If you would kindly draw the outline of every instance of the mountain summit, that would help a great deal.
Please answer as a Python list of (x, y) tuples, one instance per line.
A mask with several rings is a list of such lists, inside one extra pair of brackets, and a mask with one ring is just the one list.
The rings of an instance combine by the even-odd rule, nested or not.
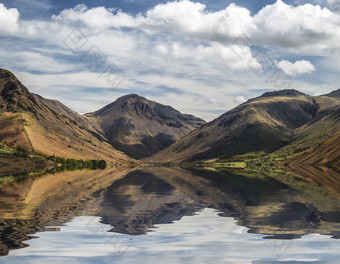
[(311, 96), (295, 90), (285, 90), (270, 92), (249, 100), (208, 123), (194, 116), (183, 114), (171, 107), (154, 102), (136, 94), (125, 95), (96, 112), (80, 115), (56, 100), (50, 100), (32, 93), (9, 71), (0, 68), (0, 142), (6, 145), (21, 146), (32, 152), (79, 159), (83, 158), (104, 159), (114, 161), (131, 160), (122, 151), (131, 157), (151, 162), (175, 162), (179, 161), (216, 160), (223, 161), (239, 156), (270, 155), (287, 158), (286, 164), (310, 163), (315, 164), (340, 164), (340, 121), (340, 89), (325, 95)]
[(284, 90), (273, 91), (267, 92), (260, 96), (261, 97), (276, 97), (280, 96), (283, 97), (283, 96), (290, 97), (303, 96), (307, 95), (303, 93), (294, 89), (282, 89)]
[(13, 73), (9, 71), (4, 69), (0, 69), (0, 111), (5, 112), (17, 112), (22, 110), (35, 112), (37, 111), (36, 107), (38, 107), (37, 102), (34, 97), (22, 83), (17, 79)]
[(120, 161), (128, 159), (126, 155), (114, 149), (107, 141), (101, 130), (95, 122), (75, 112), (56, 100), (50, 100), (29, 92), (29, 91), (9, 70), (0, 69), (0, 142), (11, 144), (15, 146), (21, 146), (27, 150), (50, 155), (55, 155), (67, 158), (82, 159), (103, 159), (113, 161)]
[(281, 155), (296, 153), (321, 143), (327, 138), (332, 136), (340, 130), (337, 112), (340, 102), (337, 91), (327, 95), (319, 96), (310, 96), (294, 90), (282, 90), (267, 93), (246, 102), (227, 112), (204, 126), (199, 128), (162, 151), (147, 159), (158, 162), (193, 160), (209, 160), (217, 158), (224, 159), (239, 155), (259, 153), (266, 154), (282, 149)]
[(119, 98), (114, 102), (95, 112), (86, 114), (86, 116), (96, 121), (103, 131), (106, 137), (114, 147), (126, 153), (133, 158), (142, 158), (153, 154), (165, 148), (189, 133), (193, 130), (205, 124), (205, 121), (192, 115), (183, 114), (171, 107), (154, 102), (136, 94), (129, 94)]

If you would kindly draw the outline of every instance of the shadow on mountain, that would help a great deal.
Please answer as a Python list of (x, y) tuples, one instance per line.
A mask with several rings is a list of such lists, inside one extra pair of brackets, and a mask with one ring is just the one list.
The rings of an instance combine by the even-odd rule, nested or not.
[(119, 141), (112, 141), (112, 146), (117, 149), (126, 153), (129, 157), (137, 159), (141, 159), (149, 156), (169, 146), (175, 142), (176, 141), (172, 136), (164, 134), (159, 134), (155, 136), (144, 136), (140, 143), (136, 144), (125, 144)]

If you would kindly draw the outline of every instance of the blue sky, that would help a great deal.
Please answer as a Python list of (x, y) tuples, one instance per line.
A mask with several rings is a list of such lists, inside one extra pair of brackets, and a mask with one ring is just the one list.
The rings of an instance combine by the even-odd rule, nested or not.
[[(89, 0), (85, 1), (79, 0), (43, 0), (39, 1), (35, 0), (32, 1), (28, 0), (5, 0), (1, 2), (9, 8), (18, 8), (18, 9), (24, 18), (30, 19), (38, 17), (48, 17), (57, 12), (59, 12), (65, 9), (74, 7), (80, 4), (84, 4), (91, 8), (92, 7), (103, 6), (107, 8), (115, 8), (124, 10), (126, 12), (134, 14), (144, 12), (149, 9), (153, 8), (157, 4), (166, 3), (170, 1), (164, 0), (160, 1), (144, 0)], [(199, 2), (205, 4), (209, 10), (219, 10), (224, 8), (234, 2), (241, 6), (246, 7), (253, 12), (256, 12), (266, 5), (275, 3), (275, 1), (251, 1), (247, 0), (231, 1), (221, 1), (201, 0), (192, 2)], [(296, 1), (288, 1), (287, 3), (293, 4)]]
[[(91, 7), (103, 6), (107, 8), (115, 8), (124, 10), (126, 12), (134, 14), (138, 13), (142, 13), (158, 4), (170, 2), (167, 0), (158, 1), (148, 0), (39, 0), (3, 0), (2, 2), (9, 8), (17, 8), (25, 19), (30, 19), (40, 17), (48, 17), (57, 12), (59, 12), (65, 9), (74, 7), (80, 4), (84, 4)], [(237, 0), (236, 1), (228, 0), (220, 1), (222, 0), (201, 0), (192, 2), (199, 2), (205, 4), (209, 10), (220, 10), (233, 3), (235, 3), (240, 6), (245, 7), (253, 13), (257, 12), (265, 6), (276, 2), (275, 0), (265, 1)], [(311, 3), (312, 1), (289, 0), (285, 2), (294, 6), (305, 3)], [(327, 3), (317, 2), (316, 3), (327, 6)]]
[(0, 67), (12, 70), (30, 90), (48, 98), (59, 100), (71, 108), (81, 113), (91, 112), (100, 108), (126, 93), (137, 93), (164, 104), (170, 105), (185, 113), (189, 113), (210, 120), (250, 98), (269, 90), (292, 88), (314, 95), (327, 93), (339, 88), (340, 0), (290, 1), (252, 1), (248, 0), (232, 1), (185, 0), (177, 1), (124, 1), (94, 0), (84, 1), (20, 0), (0, 0)]

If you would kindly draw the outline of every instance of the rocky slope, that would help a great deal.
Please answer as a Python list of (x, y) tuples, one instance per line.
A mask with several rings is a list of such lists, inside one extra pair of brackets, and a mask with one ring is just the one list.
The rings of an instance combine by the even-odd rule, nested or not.
[(85, 117), (78, 114), (57, 101), (46, 99), (38, 95), (30, 93), (26, 87), (10, 72), (0, 68), (0, 141), (8, 144), (19, 145), (30, 151), (40, 152), (46, 154), (78, 159), (101, 159), (117, 161), (127, 160), (126, 155), (116, 150), (109, 144), (100, 128), (92, 121)]
[(96, 122), (100, 126), (109, 142), (116, 148), (126, 153), (133, 158), (142, 158), (153, 154), (165, 148), (189, 133), (193, 130), (205, 124), (205, 120), (189, 115), (183, 114), (171, 107), (160, 104), (135, 94), (131, 94), (119, 98), (114, 102), (93, 113), (86, 114), (86, 117), (90, 118)]

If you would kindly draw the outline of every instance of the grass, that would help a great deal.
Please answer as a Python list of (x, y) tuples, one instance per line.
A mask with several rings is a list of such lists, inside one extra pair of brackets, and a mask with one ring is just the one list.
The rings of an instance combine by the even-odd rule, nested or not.
[(27, 124), (25, 119), (23, 119), (23, 116), (21, 112), (20, 115), (21, 119), (19, 120), (18, 120), (22, 125), (22, 129), (24, 133), (31, 148), (31, 151), (34, 152), (34, 148), (32, 143), (30, 139), (26, 129), (25, 128), (25, 124)]
[(3, 154), (8, 154), (9, 155), (14, 154), (14, 151), (12, 151), (5, 149), (0, 148), (0, 153)]
[(215, 167), (231, 168), (244, 169), (248, 167), (246, 166), (248, 166), (246, 162), (227, 162), (223, 163), (212, 163), (212, 166)]

